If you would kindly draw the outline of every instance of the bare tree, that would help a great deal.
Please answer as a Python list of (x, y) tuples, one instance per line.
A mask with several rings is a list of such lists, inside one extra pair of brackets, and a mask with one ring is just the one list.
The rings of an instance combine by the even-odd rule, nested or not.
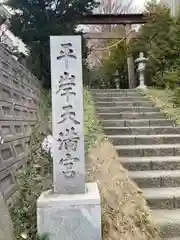
[[(96, 10), (95, 13), (106, 14), (123, 14), (134, 11), (133, 10), (133, 0), (127, 0), (127, 3), (124, 4), (125, 1), (121, 0), (100, 0), (101, 4), (99, 6)], [(106, 32), (123, 31), (124, 29), (124, 27), (119, 25), (91, 25), (89, 26), (88, 27), (88, 31), (91, 32)], [(94, 65), (98, 66), (101, 65), (102, 54), (105, 54), (103, 53), (98, 53), (94, 50), (93, 49), (88, 57), (88, 61), (91, 66)], [(102, 47), (100, 48), (107, 46), (107, 40), (101, 40), (93, 39), (88, 41), (88, 47), (91, 49), (97, 48)]]
[[(120, 14), (127, 13), (133, 9), (133, 0), (128, 0), (126, 4), (123, 4), (123, 0), (100, 0), (101, 4), (99, 6), (96, 10), (96, 13), (105, 14)], [(96, 31), (101, 32), (101, 31), (105, 32), (117, 27), (117, 25), (91, 25), (90, 27), (89, 25), (89, 30), (94, 32)]]

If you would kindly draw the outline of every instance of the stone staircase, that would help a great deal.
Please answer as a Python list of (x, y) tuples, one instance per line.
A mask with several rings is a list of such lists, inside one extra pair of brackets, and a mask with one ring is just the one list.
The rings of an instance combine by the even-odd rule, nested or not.
[(139, 186), (143, 190), (143, 194), (146, 199), (148, 204), (152, 210), (153, 215), (157, 225), (159, 227), (162, 239), (171, 240), (180, 240), (180, 127), (176, 126), (174, 121), (166, 118), (166, 116), (145, 97), (141, 95), (139, 91), (135, 90), (117, 90), (93, 89), (92, 93), (96, 106), (97, 113), (100, 118), (106, 134), (113, 143), (120, 157), (120, 161), (123, 166), (129, 170), (129, 175)]

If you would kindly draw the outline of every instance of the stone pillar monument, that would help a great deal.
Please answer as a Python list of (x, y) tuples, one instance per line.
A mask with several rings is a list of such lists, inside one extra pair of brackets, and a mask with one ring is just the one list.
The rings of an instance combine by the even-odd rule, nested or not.
[(85, 183), (85, 164), (84, 135), (83, 130), (84, 126), (83, 113), (83, 95), (82, 72), (82, 67), (81, 36), (50, 36), (51, 62), (52, 99), (52, 118), (53, 140), (52, 148), (53, 166), (53, 181), (54, 185), (52, 190), (42, 193), (37, 203), (37, 218), (38, 232), (41, 235), (47, 233), (50, 240), (101, 240), (101, 219), (100, 196), (98, 188), (96, 183)]
[(144, 57), (144, 53), (141, 52), (139, 55), (139, 59), (138, 57), (135, 61), (135, 63), (139, 64), (138, 65), (137, 71), (139, 74), (139, 86), (136, 88), (143, 89), (148, 87), (145, 84), (145, 72), (146, 64), (148, 60), (149, 59)]

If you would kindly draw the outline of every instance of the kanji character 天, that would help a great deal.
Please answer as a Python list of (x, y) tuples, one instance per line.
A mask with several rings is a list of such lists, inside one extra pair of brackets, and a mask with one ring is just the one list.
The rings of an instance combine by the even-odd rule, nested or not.
[(68, 106), (63, 106), (64, 113), (62, 114), (61, 115), (62, 120), (58, 122), (58, 124), (62, 123), (68, 120), (68, 119), (72, 121), (73, 121), (74, 124), (80, 124), (80, 122), (75, 119), (76, 113), (73, 111), (71, 110), (73, 109), (72, 105), (66, 105)]

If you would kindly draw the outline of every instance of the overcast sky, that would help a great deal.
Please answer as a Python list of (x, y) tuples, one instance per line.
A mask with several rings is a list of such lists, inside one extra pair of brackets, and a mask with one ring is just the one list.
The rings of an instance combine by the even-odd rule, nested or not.
[(141, 8), (145, 7), (144, 6), (144, 2), (145, 4), (146, 0), (134, 0), (134, 1), (138, 7), (139, 6)]
[[(136, 4), (137, 5), (141, 7), (145, 6), (143, 5), (149, 0), (134, 0)], [(159, 0), (156, 1), (159, 2)]]
[(140, 5), (143, 5), (145, 1), (146, 0), (135, 0), (136, 3)]

